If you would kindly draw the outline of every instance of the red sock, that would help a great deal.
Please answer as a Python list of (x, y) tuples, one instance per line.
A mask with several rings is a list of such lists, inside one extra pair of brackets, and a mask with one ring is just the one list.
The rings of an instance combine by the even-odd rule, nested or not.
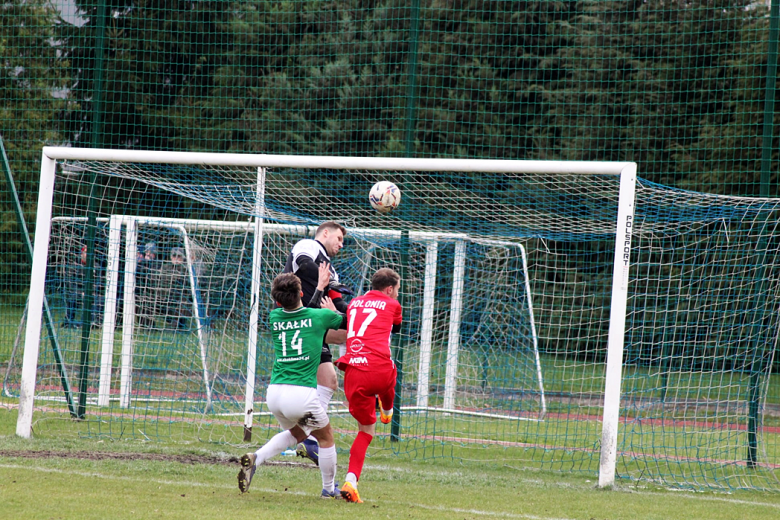
[(373, 436), (364, 432), (358, 432), (357, 436), (352, 445), (349, 459), (348, 472), (354, 473), (357, 479), (359, 480), (368, 448), (373, 438)]

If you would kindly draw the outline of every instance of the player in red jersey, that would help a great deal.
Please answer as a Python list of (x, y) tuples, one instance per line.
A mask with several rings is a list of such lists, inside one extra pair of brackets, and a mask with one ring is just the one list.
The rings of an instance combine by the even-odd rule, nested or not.
[(402, 319), (402, 308), (397, 300), (400, 287), (400, 277), (393, 269), (381, 268), (372, 276), (372, 290), (362, 296), (353, 298), (347, 309), (347, 346), (345, 355), (337, 360), (336, 366), (344, 371), (344, 391), (348, 400), (350, 413), (357, 420), (359, 432), (350, 449), (348, 473), (341, 489), (341, 496), (349, 502), (363, 503), (357, 491), (357, 487), (367, 451), (375, 433), (376, 414), (375, 410), (378, 397), (381, 421), (386, 424), (391, 421), (396, 382), (396, 368), (391, 358), (390, 343), (391, 334), (399, 332)]

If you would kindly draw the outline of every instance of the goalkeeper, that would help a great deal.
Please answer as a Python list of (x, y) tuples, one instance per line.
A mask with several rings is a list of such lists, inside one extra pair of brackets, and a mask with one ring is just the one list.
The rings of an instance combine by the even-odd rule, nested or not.
[[(343, 226), (333, 221), (328, 221), (321, 224), (316, 230), (314, 239), (304, 239), (297, 242), (292, 249), (287, 258), (283, 273), (294, 273), (300, 280), (303, 293), (302, 300), (304, 305), (311, 307), (319, 307), (323, 294), (330, 298), (337, 311), (346, 313), (347, 305), (342, 296), (346, 294), (351, 295), (352, 291), (340, 283), (338, 276), (331, 263), (331, 258), (336, 256), (343, 247), (346, 230)], [(338, 386), (336, 371), (332, 361), (333, 357), (329, 345), (340, 345), (346, 343), (346, 330), (329, 330), (323, 337), (319, 367), (317, 371), (317, 392), (323, 409), (327, 411), (329, 403)], [(318, 463), (318, 449), (316, 441), (310, 437), (296, 448), (297, 454)], [(329, 265), (330, 279), (326, 284), (320, 283), (318, 268), (324, 263)]]
[[(316, 309), (304, 307), (301, 302), (301, 283), (296, 275), (289, 273), (277, 275), (272, 285), (272, 297), (282, 306), (270, 312), (269, 323), (273, 335), (275, 358), (266, 398), (268, 407), (285, 431), (278, 433), (257, 451), (244, 454), (240, 460), (241, 468), (238, 474), (238, 487), (242, 493), (247, 491), (258, 466), (270, 458), (297, 444), (311, 434), (319, 441), (319, 463), (323, 487), (321, 497), (326, 498), (337, 498), (341, 491), (335, 487), (337, 454), (329, 419), (318, 398), (316, 376), (320, 358), (322, 339), (328, 329), (338, 329), (344, 325), (345, 317), (330, 309)], [(327, 281), (329, 276), (327, 263), (322, 263), (318, 269), (319, 279)], [(326, 305), (330, 305), (330, 300), (325, 298)]]

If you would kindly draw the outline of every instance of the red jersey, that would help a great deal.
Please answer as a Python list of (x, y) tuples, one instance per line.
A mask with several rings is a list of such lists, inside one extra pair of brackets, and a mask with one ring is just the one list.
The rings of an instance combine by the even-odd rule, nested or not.
[(347, 310), (347, 333), (346, 354), (335, 362), (336, 366), (343, 370), (348, 366), (364, 370), (369, 370), (394, 367), (390, 350), (390, 338), (393, 326), (402, 324), (402, 309), (399, 302), (379, 291), (372, 290), (364, 295), (352, 299)]

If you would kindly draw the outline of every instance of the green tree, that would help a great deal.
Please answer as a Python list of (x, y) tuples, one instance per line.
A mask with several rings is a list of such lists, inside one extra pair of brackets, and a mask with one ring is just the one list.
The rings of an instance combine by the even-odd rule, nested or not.
[[(741, 31), (753, 15), (747, 8), (748, 0), (695, 1), (659, 4), (642, 2), (587, 1), (580, 4), (581, 14), (567, 32), (571, 45), (556, 56), (562, 79), (544, 94), (545, 120), (538, 130), (546, 143), (547, 158), (578, 160), (630, 160), (638, 163), (640, 176), (657, 182), (708, 191), (706, 176), (712, 171), (700, 160), (709, 125), (718, 126), (720, 134), (732, 122), (725, 110), (745, 86), (737, 84), (732, 63), (743, 52)], [(753, 151), (731, 147), (727, 150), (732, 156), (749, 155)], [(703, 173), (696, 184), (686, 182)]]
[[(699, 190), (732, 195), (758, 196), (760, 192), (763, 126), (765, 122), (766, 81), (768, 54), (769, 19), (765, 8), (759, 7), (749, 12), (750, 16), (739, 30), (738, 50), (727, 63), (728, 97), (718, 110), (704, 120), (699, 139), (686, 150), (686, 158), (699, 166), (679, 181), (680, 186)], [(772, 134), (770, 196), (778, 196), (780, 192), (778, 185), (778, 165), (780, 149), (780, 118), (775, 108)], [(776, 108), (778, 97), (775, 92)]]
[[(218, 1), (168, 0), (161, 2), (146, 0), (107, 0), (105, 18), (101, 20), (98, 4), (81, 0), (77, 4), (87, 20), (83, 25), (66, 27), (61, 34), (71, 66), (73, 103), (64, 117), (69, 140), (74, 146), (90, 146), (94, 143), (107, 148), (222, 150), (225, 144), (209, 133), (209, 129), (217, 127), (231, 117), (227, 99), (209, 100), (214, 82), (232, 43), (229, 21), (232, 15), (232, 4)], [(198, 136), (188, 131), (189, 141), (183, 143), (178, 134), (193, 128), (199, 129)], [(94, 137), (95, 111), (100, 113), (102, 128)], [(103, 57), (101, 62), (98, 51), (101, 30), (103, 30)], [(101, 94), (102, 106), (95, 108), (98, 90)], [(102, 71), (102, 87), (96, 83)]]
[(255, 150), (270, 153), (286, 153), (332, 155), (373, 155), (386, 154), (395, 126), (403, 123), (402, 116), (405, 105), (406, 58), (405, 53), (408, 22), (408, 8), (394, 6), (403, 2), (318, 1), (306, 2), (282, 2), (279, 9), (285, 13), (275, 15), (285, 21), (277, 27), (277, 51), (283, 57), (262, 68), (256, 98), (246, 116)]
[[(55, 37), (55, 27), (58, 22), (57, 12), (45, 0), (9, 0), (0, 5), (0, 126), (4, 143), (12, 168), (28, 226), (34, 226), (41, 149), (43, 145), (59, 144), (63, 139), (57, 124), (58, 113), (65, 109), (68, 83), (65, 64), (58, 56), (61, 44)], [(0, 271), (5, 281), (0, 287), (0, 292), (7, 294), (19, 294), (29, 283), (29, 266), (23, 241), (17, 225), (9, 189), (3, 176), (1, 181), (4, 194), (0, 203), (2, 214), (0, 229), (3, 239), (0, 243)]]

